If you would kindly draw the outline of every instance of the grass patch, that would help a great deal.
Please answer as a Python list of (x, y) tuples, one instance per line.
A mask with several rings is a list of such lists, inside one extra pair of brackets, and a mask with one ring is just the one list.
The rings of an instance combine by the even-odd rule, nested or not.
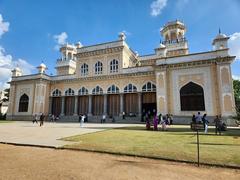
[(3, 120), (0, 120), (0, 123), (10, 123), (14, 121)]
[[(65, 146), (65, 147), (70, 148), (108, 152), (152, 157), (165, 158), (177, 160), (191, 161), (195, 162), (197, 158), (196, 155), (196, 139), (195, 132), (190, 131), (188, 127), (173, 126), (164, 132), (160, 131), (157, 132), (153, 131), (146, 131), (143, 126), (140, 127), (131, 127), (107, 130), (105, 131), (82, 135), (65, 138), (62, 140), (73, 141), (77, 143)], [(240, 129), (229, 129), (220, 136), (214, 135), (214, 129), (210, 129), (207, 135), (201, 133), (200, 138), (200, 161), (205, 163), (227, 165), (240, 166)]]

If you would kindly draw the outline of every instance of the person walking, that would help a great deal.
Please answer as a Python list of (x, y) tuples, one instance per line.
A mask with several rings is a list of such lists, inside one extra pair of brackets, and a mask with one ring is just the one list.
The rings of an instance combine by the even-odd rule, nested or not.
[(160, 123), (162, 126), (162, 130), (165, 131), (166, 129), (166, 117), (165, 116), (161, 119)]
[(156, 114), (155, 113), (153, 120), (154, 130), (157, 131), (158, 129), (158, 119)]
[(170, 121), (170, 125), (173, 125), (173, 115), (171, 113), (169, 116)]
[(150, 130), (150, 122), (148, 114), (146, 114), (146, 129), (149, 130)]
[(37, 125), (38, 123), (38, 115), (36, 113), (33, 118), (33, 121), (32, 121), (34, 125), (35, 121)]
[(51, 116), (51, 122), (55, 122), (55, 115), (53, 113)]
[(192, 123), (195, 124), (196, 122), (196, 118), (195, 114), (193, 114), (192, 119)]
[(163, 118), (161, 112), (158, 117), (158, 124), (160, 124), (162, 122)]
[(125, 120), (125, 112), (123, 110), (122, 115), (123, 120)]
[(81, 118), (80, 123), (80, 127), (83, 127), (85, 116), (86, 115), (82, 115)]
[(215, 133), (217, 136), (218, 132), (220, 136), (221, 134), (221, 124), (222, 126), (221, 119), (221, 115), (218, 116), (217, 114), (215, 120), (214, 118), (215, 128)]
[(44, 122), (44, 117), (45, 119), (44, 113), (41, 113), (40, 120), (40, 127), (43, 126)]
[(204, 124), (205, 134), (209, 133), (208, 132), (208, 126), (209, 122), (206, 117), (207, 115), (208, 114), (204, 114), (202, 118), (202, 120)]

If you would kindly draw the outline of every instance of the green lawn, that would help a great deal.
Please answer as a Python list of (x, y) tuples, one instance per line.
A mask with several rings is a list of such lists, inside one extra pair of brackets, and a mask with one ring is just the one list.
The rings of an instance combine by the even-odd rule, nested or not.
[(2, 120), (0, 118), (0, 123), (9, 123), (14, 121)]
[[(157, 132), (144, 130), (144, 127), (131, 127), (118, 129), (114, 129), (88, 134), (64, 138), (64, 140), (78, 142), (75, 144), (66, 146), (67, 148), (71, 148), (109, 152), (143, 156), (164, 158), (188, 161), (196, 161), (196, 139), (195, 132), (190, 131), (189, 128), (181, 126), (173, 126), (164, 132), (160, 131)], [(210, 129), (210, 133), (207, 135), (201, 133), (200, 138), (200, 161), (205, 163), (214, 164), (229, 165), (240, 166), (240, 129), (230, 129), (219, 136), (214, 135), (214, 129)]]

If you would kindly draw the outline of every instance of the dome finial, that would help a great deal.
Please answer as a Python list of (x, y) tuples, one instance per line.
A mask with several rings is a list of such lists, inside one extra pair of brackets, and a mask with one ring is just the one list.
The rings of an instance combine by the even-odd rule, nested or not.
[(221, 30), (219, 26), (219, 34), (221, 34)]

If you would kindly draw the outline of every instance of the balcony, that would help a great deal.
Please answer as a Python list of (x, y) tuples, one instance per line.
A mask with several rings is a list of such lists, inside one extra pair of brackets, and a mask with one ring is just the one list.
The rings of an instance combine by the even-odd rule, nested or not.
[(68, 61), (65, 57), (65, 59), (57, 59), (56, 66), (57, 67), (64, 67), (65, 66), (76, 67), (76, 61), (73, 59), (69, 59)]
[(178, 39), (172, 40), (168, 40), (161, 42), (165, 45), (175, 44), (182, 43), (186, 43), (187, 42), (186, 38), (182, 38)]

